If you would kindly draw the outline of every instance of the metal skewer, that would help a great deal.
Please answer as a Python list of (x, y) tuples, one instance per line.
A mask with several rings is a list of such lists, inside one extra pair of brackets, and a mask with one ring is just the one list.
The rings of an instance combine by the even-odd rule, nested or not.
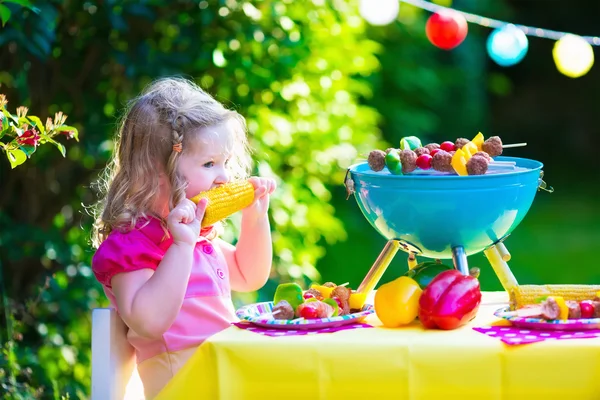
[(516, 143), (512, 144), (503, 144), (502, 147), (503, 149), (506, 148), (523, 147), (527, 145), (527, 143)]

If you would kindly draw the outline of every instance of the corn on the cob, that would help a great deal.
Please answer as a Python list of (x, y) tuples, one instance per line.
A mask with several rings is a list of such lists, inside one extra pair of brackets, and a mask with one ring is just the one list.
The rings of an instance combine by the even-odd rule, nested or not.
[(588, 300), (592, 300), (596, 297), (597, 293), (600, 289), (600, 285), (572, 285), (567, 284), (563, 285), (521, 285), (513, 287), (507, 290), (509, 294), (511, 310), (528, 305), (535, 304), (539, 298), (547, 296), (562, 296), (566, 301), (571, 300), (577, 301)]
[(250, 205), (254, 199), (254, 186), (248, 181), (232, 182), (199, 194), (190, 199), (197, 204), (201, 198), (207, 198), (209, 202), (201, 225), (204, 227), (211, 225)]

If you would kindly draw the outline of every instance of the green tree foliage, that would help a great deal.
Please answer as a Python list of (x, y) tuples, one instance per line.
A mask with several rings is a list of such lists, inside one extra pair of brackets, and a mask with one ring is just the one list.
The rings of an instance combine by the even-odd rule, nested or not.
[[(52, 114), (62, 109), (80, 132), (81, 142), (68, 147), (66, 159), (41, 147), (31, 161), (10, 172), (9, 162), (0, 163), (3, 190), (0, 196), (0, 259), (10, 300), (9, 318), (17, 329), (6, 330), (10, 336), (2, 383), (12, 388), (13, 398), (20, 398), (16, 387), (43, 390), (43, 395), (29, 389), (29, 398), (62, 393), (84, 399), (89, 391), (90, 368), (90, 309), (107, 303), (90, 270), (92, 251), (89, 242), (91, 220), (84, 207), (95, 202), (90, 186), (110, 155), (115, 122), (126, 102), (156, 76), (181, 75), (198, 81), (222, 102), (246, 115), (258, 173), (277, 177), (280, 187), (272, 202), (272, 225), (274, 230), (275, 266), (274, 279), (318, 279), (315, 263), (323, 254), (323, 245), (344, 238), (343, 224), (334, 214), (329, 186), (342, 183), (346, 166), (378, 144), (378, 113), (359, 100), (372, 95), (369, 84), (362, 77), (372, 74), (380, 66), (375, 55), (382, 47), (366, 37), (364, 24), (353, 5), (346, 2), (236, 1), (166, 2), (75, 2), (39, 1), (37, 14), (25, 9), (15, 9), (5, 29), (0, 32), (0, 84), (11, 102), (25, 105), (39, 114)], [(41, 301), (20, 306), (33, 297)]]

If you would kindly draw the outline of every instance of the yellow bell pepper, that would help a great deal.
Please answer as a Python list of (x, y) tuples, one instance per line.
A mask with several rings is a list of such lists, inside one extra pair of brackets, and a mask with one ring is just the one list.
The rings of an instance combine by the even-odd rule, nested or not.
[(331, 298), (331, 294), (334, 289), (334, 287), (329, 287), (323, 286), (316, 284), (312, 284), (311, 287), (312, 289), (316, 289), (317, 290), (322, 294), (323, 298)]
[(558, 306), (560, 311), (558, 319), (563, 320), (568, 320), (569, 310), (563, 297), (561, 296), (549, 296), (551, 297), (555, 300)]
[(480, 132), (472, 139), (471, 143), (472, 142), (475, 144), (479, 151), (482, 151), (482, 146), (484, 142), (485, 139), (482, 133)]
[(462, 148), (463, 152), (467, 152), (469, 153), (469, 157), (477, 153), (479, 150), (476, 145), (476, 144), (471, 141), (471, 142), (466, 143)]
[(464, 153), (461, 149), (458, 149), (452, 157), (451, 164), (451, 165), (454, 169), (458, 175), (464, 176), (468, 176), (467, 167), (466, 169), (467, 160)]
[(411, 323), (418, 316), (419, 300), (422, 293), (422, 290), (416, 281), (406, 276), (402, 276), (392, 281), (380, 286), (375, 295), (374, 304), (376, 314), (384, 326), (391, 328), (399, 327)]

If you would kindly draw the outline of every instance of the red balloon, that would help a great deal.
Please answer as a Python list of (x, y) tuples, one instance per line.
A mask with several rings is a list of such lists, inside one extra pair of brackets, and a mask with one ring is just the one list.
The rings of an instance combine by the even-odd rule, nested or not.
[(461, 43), (466, 38), (468, 30), (468, 24), (464, 17), (459, 13), (452, 10), (442, 10), (431, 15), (426, 24), (426, 35), (432, 44), (442, 49), (447, 50), (453, 49)]

